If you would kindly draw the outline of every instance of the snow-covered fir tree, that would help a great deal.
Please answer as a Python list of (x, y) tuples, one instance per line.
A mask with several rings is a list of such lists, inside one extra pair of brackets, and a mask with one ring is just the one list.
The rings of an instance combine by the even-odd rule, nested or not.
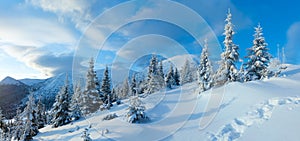
[(113, 88), (111, 93), (112, 97), (112, 102), (115, 102), (119, 100), (117, 94), (116, 88)]
[(193, 76), (192, 72), (191, 65), (190, 61), (187, 59), (186, 59), (183, 67), (181, 71), (181, 76), (180, 74), (181, 81), (180, 79), (181, 85), (194, 81), (193, 80)]
[(146, 87), (145, 85), (146, 89), (145, 92), (149, 94), (153, 93), (161, 89), (164, 83), (164, 81), (161, 76), (163, 74), (159, 74), (158, 63), (156, 55), (152, 55), (152, 57), (150, 61), (150, 64), (148, 69), (147, 82)]
[(158, 64), (157, 57), (154, 53), (154, 55), (152, 55), (152, 57), (150, 61), (149, 67), (148, 68), (148, 72), (147, 79), (148, 81), (152, 78), (151, 77), (153, 74), (158, 75), (158, 66), (157, 68)]
[(149, 94), (159, 91), (161, 88), (160, 76), (155, 74), (151, 74), (150, 78), (147, 84), (147, 88), (145, 92), (148, 94)]
[(173, 67), (174, 66), (170, 65), (170, 68), (167, 74), (166, 78), (165, 82), (166, 80), (166, 86), (171, 89), (172, 88), (172, 84), (173, 85), (176, 83), (174, 77), (174, 72)]
[(159, 80), (160, 84), (161, 82), (161, 87), (163, 87), (165, 83), (164, 82), (164, 77), (163, 64), (161, 60), (159, 63), (158, 72), (159, 77), (160, 75)]
[(133, 75), (132, 78), (130, 87), (131, 93), (132, 96), (136, 94), (137, 93), (137, 89), (138, 87), (137, 86), (136, 75)]
[(179, 86), (180, 84), (180, 76), (177, 68), (175, 66), (174, 77), (174, 85)]
[(89, 135), (88, 130), (86, 127), (81, 136), (81, 137), (83, 140), (84, 141), (92, 141), (91, 137), (90, 139), (90, 133)]
[(8, 140), (7, 136), (9, 135), (8, 130), (9, 132), (8, 128), (9, 130), (8, 124), (5, 123), (6, 118), (5, 117), (2, 112), (1, 107), (0, 108), (0, 139), (3, 140)]
[(245, 81), (248, 81), (257, 80), (271, 76), (274, 73), (268, 69), (269, 64), (270, 62), (271, 56), (268, 52), (267, 43), (265, 42), (265, 38), (263, 37), (262, 28), (259, 23), (258, 25), (255, 29), (254, 39), (253, 41), (253, 45), (252, 47), (248, 49), (248, 55), (245, 57), (248, 58), (248, 62), (245, 65)]
[(1, 106), (0, 109), (0, 129), (2, 129), (2, 132), (5, 127), (5, 121), (4, 123), (5, 118), (2, 111)]
[(89, 67), (86, 78), (86, 84), (84, 92), (83, 92), (80, 100), (78, 101), (82, 111), (82, 114), (85, 115), (96, 112), (101, 107), (99, 106), (103, 104), (103, 102), (100, 98), (99, 92), (96, 87), (96, 81), (95, 83), (96, 78), (96, 74), (94, 70), (94, 60), (92, 57), (89, 63)]
[(12, 138), (15, 140), (19, 140), (17, 141), (21, 140), (24, 130), (24, 125), (23, 120), (21, 114), (21, 110), (19, 107), (17, 110), (16, 116), (14, 118), (13, 133)]
[(82, 115), (80, 107), (79, 102), (78, 102), (81, 97), (82, 93), (80, 84), (78, 82), (75, 87), (74, 94), (72, 96), (70, 108), (71, 112), (70, 114), (71, 120), (76, 120), (80, 119)]
[(233, 42), (233, 36), (235, 33), (233, 29), (234, 26), (231, 21), (232, 15), (230, 12), (230, 10), (228, 10), (228, 12), (226, 20), (225, 19), (226, 24), (224, 30), (226, 31), (222, 34), (225, 35), (225, 38), (223, 42), (225, 47), (224, 51), (221, 55), (221, 60), (219, 63), (220, 66), (219, 67), (216, 73), (214, 82), (215, 80), (216, 85), (222, 85), (226, 83), (226, 82), (230, 82), (239, 80), (238, 75), (238, 70), (235, 65), (239, 60), (238, 46)]
[(39, 129), (44, 127), (46, 123), (45, 105), (42, 103), (41, 97), (40, 97), (38, 102), (37, 105), (37, 115), (38, 127)]
[(149, 119), (146, 114), (145, 111), (145, 106), (143, 106), (143, 102), (140, 100), (138, 96), (132, 96), (130, 100), (130, 104), (126, 115), (125, 114), (127, 122), (131, 123), (135, 123), (142, 122), (149, 120)]
[(65, 85), (61, 88), (60, 92), (56, 95), (55, 104), (54, 102), (53, 107), (51, 110), (52, 118), (51, 123), (52, 121), (52, 127), (56, 128), (57, 127), (62, 126), (69, 123), (71, 121), (69, 113), (70, 113), (70, 103), (71, 101), (69, 88), (68, 83), (68, 78), (66, 77)]
[(203, 48), (200, 59), (200, 63), (198, 69), (198, 81), (200, 89), (200, 92), (206, 91), (212, 87), (212, 75), (213, 75), (211, 63), (208, 56), (208, 45), (206, 40)]
[(124, 99), (129, 97), (130, 95), (129, 96), (130, 90), (130, 88), (128, 82), (128, 78), (126, 78), (123, 82), (121, 86), (119, 87), (121, 87), (120, 90), (119, 94), (118, 94), (120, 98), (120, 99)]
[(27, 104), (24, 110), (25, 118), (25, 122), (24, 131), (22, 136), (22, 140), (31, 140), (33, 136), (37, 135), (38, 131), (39, 133), (38, 127), (37, 114), (35, 109), (36, 105), (35, 104), (35, 100), (32, 93), (31, 95), (30, 93), (29, 98), (29, 99), (26, 104)]
[(107, 65), (104, 71), (102, 82), (101, 89), (101, 93), (103, 96), (103, 101), (107, 108), (110, 108), (111, 104), (111, 82), (108, 70), (108, 69)]

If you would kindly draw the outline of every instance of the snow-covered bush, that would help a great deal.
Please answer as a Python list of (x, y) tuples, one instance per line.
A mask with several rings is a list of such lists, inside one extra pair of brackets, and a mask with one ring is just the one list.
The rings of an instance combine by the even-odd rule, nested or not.
[(111, 113), (113, 114), (109, 114), (105, 116), (102, 120), (110, 120), (115, 118), (119, 116), (116, 115), (116, 113)]
[(138, 123), (148, 121), (149, 119), (146, 115), (145, 110), (145, 106), (143, 106), (143, 102), (140, 100), (138, 96), (133, 96), (135, 97), (131, 97), (130, 102), (130, 103), (127, 114), (126, 113), (126, 118), (127, 122), (132, 123)]
[(90, 135), (88, 132), (87, 134), (88, 130), (86, 127), (81, 136), (81, 137), (83, 140), (84, 141), (91, 141), (93, 140), (89, 137)]

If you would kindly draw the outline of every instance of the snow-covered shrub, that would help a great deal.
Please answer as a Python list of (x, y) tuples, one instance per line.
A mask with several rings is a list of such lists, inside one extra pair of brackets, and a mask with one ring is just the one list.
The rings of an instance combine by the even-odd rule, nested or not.
[(90, 135), (88, 132), (87, 134), (88, 130), (86, 127), (81, 136), (81, 137), (83, 140), (84, 141), (91, 141), (93, 140), (89, 137)]
[(109, 114), (105, 116), (102, 120), (110, 120), (115, 118), (119, 116), (116, 115), (116, 113), (111, 113), (113, 114)]
[(130, 103), (127, 114), (126, 113), (126, 118), (127, 122), (132, 123), (138, 123), (146, 121), (150, 120), (149, 119), (146, 115), (145, 110), (145, 105), (144, 107), (142, 101), (137, 97), (139, 96), (135, 96), (130, 99)]

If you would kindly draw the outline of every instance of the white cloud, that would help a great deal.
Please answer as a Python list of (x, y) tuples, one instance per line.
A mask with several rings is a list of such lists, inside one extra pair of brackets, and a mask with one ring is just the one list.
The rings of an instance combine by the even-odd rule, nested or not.
[(60, 20), (63, 21), (64, 18), (71, 18), (71, 19), (75, 24), (76, 28), (78, 28), (82, 30), (91, 22), (92, 18), (89, 11), (92, 4), (92, 2), (91, 1), (81, 0), (26, 0), (26, 2), (32, 4), (33, 6), (42, 8), (45, 12), (46, 11), (52, 12), (58, 15)]
[(287, 62), (288, 63), (295, 63), (299, 64), (300, 62), (300, 55), (299, 51), (300, 49), (300, 22), (295, 22), (297, 23), (292, 24), (289, 28), (287, 32), (287, 42), (285, 51)]
[[(1, 18), (6, 18), (0, 24), (0, 49), (17, 60), (10, 60), (13, 62), (19, 61), (24, 63), (28, 67), (32, 68), (41, 72), (50, 76), (59, 71), (63, 67), (57, 66), (47, 66), (47, 63), (41, 64), (43, 63), (38, 64), (37, 61), (44, 56), (50, 55), (58, 57), (60, 53), (61, 54), (68, 52), (72, 52), (76, 43), (76, 38), (74, 34), (68, 27), (54, 19), (49, 18), (45, 19), (42, 18), (29, 16), (15, 17), (14, 18), (2, 16)], [(68, 61), (69, 64), (71, 64), (70, 59), (62, 59), (61, 62)], [(53, 56), (52, 61), (58, 63), (61, 61), (53, 60)], [(65, 52), (60, 52), (63, 50)]]
[(24, 46), (36, 46), (38, 47), (43, 46), (47, 44), (53, 43), (68, 44), (73, 44), (76, 40), (71, 30), (62, 24), (59, 23), (52, 19), (46, 19), (30, 17), (17, 17), (15, 18), (5, 17), (5, 20), (1, 21), (0, 24), (0, 43), (7, 43)]

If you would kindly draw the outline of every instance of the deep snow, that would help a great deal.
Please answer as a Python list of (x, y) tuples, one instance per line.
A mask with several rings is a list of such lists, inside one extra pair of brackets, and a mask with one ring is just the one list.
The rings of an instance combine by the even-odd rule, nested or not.
[[(188, 84), (178, 88), (159, 92), (148, 96), (142, 99), (145, 103), (147, 115), (151, 118), (151, 122), (140, 124), (130, 124), (125, 121), (124, 116), (127, 107), (128, 101), (125, 100), (123, 104), (115, 106), (109, 111), (99, 112), (68, 125), (57, 128), (52, 128), (48, 126), (40, 130), (40, 132), (34, 139), (39, 140), (81, 140), (80, 136), (85, 128), (91, 127), (89, 131), (93, 140), (137, 140), (138, 137), (142, 140), (179, 140), (241, 140), (245, 141), (260, 140), (300, 140), (300, 134), (297, 133), (300, 129), (300, 111), (300, 66), (289, 65), (287, 70), (283, 72), (284, 77), (266, 79), (262, 81), (256, 81), (244, 83), (230, 83), (224, 86), (210, 90), (198, 95), (197, 84), (196, 82)], [(102, 118), (110, 113), (116, 113), (119, 117), (108, 121), (102, 121)], [(109, 133), (104, 133), (104, 129), (108, 129)]]

